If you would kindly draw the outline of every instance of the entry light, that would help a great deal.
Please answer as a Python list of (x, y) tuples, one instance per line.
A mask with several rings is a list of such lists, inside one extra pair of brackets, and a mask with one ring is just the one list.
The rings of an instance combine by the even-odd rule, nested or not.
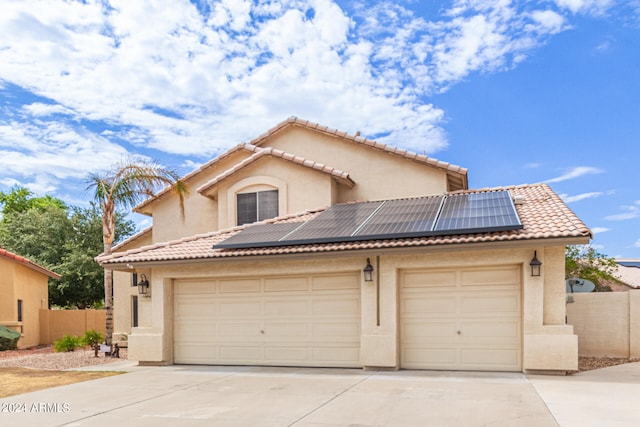
[(369, 282), (373, 281), (373, 273), (374, 269), (370, 262), (370, 258), (367, 258), (367, 263), (363, 270), (364, 276), (364, 281)]
[(149, 282), (146, 276), (147, 275), (142, 274), (140, 277), (140, 280), (137, 285), (138, 285), (138, 290), (139, 294), (144, 295), (148, 293), (149, 286)]
[(537, 251), (534, 251), (534, 256), (530, 263), (531, 271), (531, 276), (533, 277), (537, 277), (541, 275), (541, 268), (542, 262), (537, 259)]

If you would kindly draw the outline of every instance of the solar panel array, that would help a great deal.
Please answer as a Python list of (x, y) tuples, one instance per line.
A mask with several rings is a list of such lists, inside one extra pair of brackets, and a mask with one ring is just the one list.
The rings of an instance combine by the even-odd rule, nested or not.
[(344, 242), (352, 241), (457, 234), (478, 233), (522, 229), (521, 224), (508, 191), (462, 194), (370, 202), (342, 204), (332, 206), (313, 219), (303, 223), (259, 224), (250, 227), (214, 246), (214, 248), (241, 248), (278, 246), (317, 243)]

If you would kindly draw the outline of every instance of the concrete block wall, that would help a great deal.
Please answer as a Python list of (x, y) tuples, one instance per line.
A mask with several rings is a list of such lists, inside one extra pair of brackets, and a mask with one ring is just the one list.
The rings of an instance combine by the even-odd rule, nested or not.
[(583, 293), (570, 294), (574, 302), (567, 304), (567, 323), (573, 325), (575, 333), (578, 337), (578, 352), (580, 356), (631, 358), (640, 358), (640, 291), (631, 291), (627, 292)]

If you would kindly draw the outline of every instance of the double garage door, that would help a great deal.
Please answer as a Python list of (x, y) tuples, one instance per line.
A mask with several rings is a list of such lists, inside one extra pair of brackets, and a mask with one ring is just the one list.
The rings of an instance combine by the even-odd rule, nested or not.
[(411, 270), (400, 272), (400, 317), (401, 367), (415, 369), (508, 371), (521, 371), (521, 269), (517, 266), (499, 266), (485, 269)]
[(181, 364), (266, 365), (291, 366), (360, 367), (360, 273), (337, 274), (265, 277), (223, 278), (195, 280), (176, 280), (174, 284), (174, 363)]

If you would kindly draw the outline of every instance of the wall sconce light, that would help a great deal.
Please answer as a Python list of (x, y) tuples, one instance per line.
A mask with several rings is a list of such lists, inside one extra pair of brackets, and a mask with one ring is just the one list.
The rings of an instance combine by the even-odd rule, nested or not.
[(372, 282), (373, 280), (373, 273), (374, 269), (370, 262), (370, 258), (367, 258), (367, 263), (363, 270), (365, 283), (366, 282)]
[(149, 286), (149, 282), (146, 276), (147, 275), (142, 274), (140, 277), (140, 280), (137, 285), (139, 294), (144, 295), (148, 293)]
[(534, 256), (530, 263), (531, 271), (531, 276), (533, 277), (537, 277), (541, 275), (541, 267), (542, 263), (537, 258), (537, 251), (534, 251)]

